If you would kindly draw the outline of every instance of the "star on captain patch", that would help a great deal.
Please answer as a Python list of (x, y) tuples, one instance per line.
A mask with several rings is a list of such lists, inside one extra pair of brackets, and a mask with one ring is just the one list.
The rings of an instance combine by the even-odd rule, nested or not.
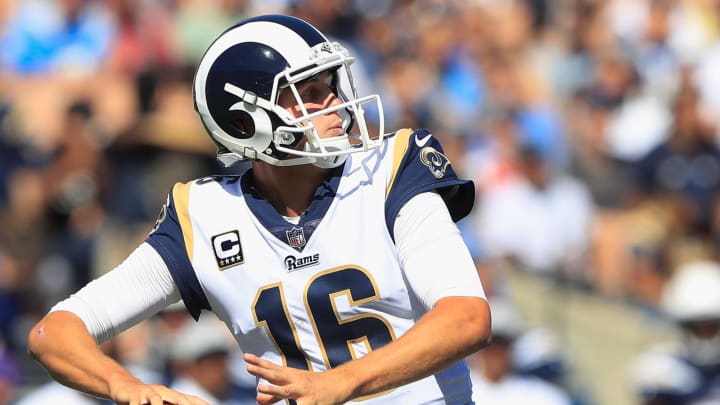
[(217, 264), (220, 270), (225, 270), (228, 268), (244, 263), (244, 257), (240, 241), (239, 232), (236, 230), (231, 231), (216, 235), (212, 237), (212, 244)]
[(305, 246), (306, 242), (304, 231), (303, 227), (293, 227), (286, 231), (286, 236), (288, 241), (288, 245), (296, 249), (301, 249)]

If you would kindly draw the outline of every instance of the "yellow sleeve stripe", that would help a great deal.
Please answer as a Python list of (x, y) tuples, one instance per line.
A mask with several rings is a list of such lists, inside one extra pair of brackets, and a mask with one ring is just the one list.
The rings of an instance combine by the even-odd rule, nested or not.
[(193, 255), (193, 230), (189, 214), (189, 195), (191, 183), (177, 183), (173, 188), (173, 199), (177, 215), (183, 235), (184, 242), (188, 258), (192, 263)]
[(398, 172), (399, 166), (409, 147), (409, 139), (414, 131), (408, 128), (397, 130), (395, 137), (396, 138), (393, 160), (392, 174), (386, 190), (386, 198), (388, 196)]

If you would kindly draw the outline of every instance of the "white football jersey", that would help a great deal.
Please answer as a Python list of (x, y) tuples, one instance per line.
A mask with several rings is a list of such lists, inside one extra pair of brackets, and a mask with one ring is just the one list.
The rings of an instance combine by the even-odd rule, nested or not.
[[(403, 130), (387, 137), (380, 149), (353, 154), (319, 186), (307, 211), (296, 224), (289, 222), (256, 193), (250, 171), (241, 176), (217, 176), (174, 185), (158, 224), (147, 240), (162, 256), (171, 272), (188, 310), (195, 318), (204, 310), (211, 310), (228, 325), (243, 351), (256, 354), (272, 362), (302, 369), (320, 371), (337, 366), (385, 345), (405, 333), (426, 310), (406, 285), (393, 238), (393, 227), (398, 211), (408, 200), (419, 193), (435, 189), (444, 197), (454, 221), (470, 212), (474, 199), (473, 182), (458, 179), (436, 139), (426, 130)], [(440, 373), (380, 395), (356, 401), (365, 404), (471, 403), (471, 386), (466, 365), (461, 362)]]

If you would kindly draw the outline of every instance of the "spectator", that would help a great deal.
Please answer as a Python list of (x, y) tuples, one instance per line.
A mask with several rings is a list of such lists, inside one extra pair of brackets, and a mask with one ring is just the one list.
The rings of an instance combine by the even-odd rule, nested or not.
[(679, 348), (678, 354), (699, 369), (707, 379), (720, 384), (720, 330), (720, 297), (717, 293), (720, 289), (720, 263), (708, 261), (697, 261), (685, 264), (675, 269), (673, 276), (664, 289), (661, 307), (682, 330), (684, 345)]
[(43, 405), (51, 403), (55, 405), (103, 405), (101, 400), (64, 386), (54, 381), (50, 381), (36, 388), (20, 398), (14, 405)]
[(84, 0), (50, 0), (44, 1), (32, 0), (21, 2), (0, 39), (0, 70), (10, 71), (25, 74), (42, 74), (50, 72), (93, 72), (100, 68), (103, 60), (107, 55), (114, 32), (114, 22), (103, 3)]
[(538, 378), (558, 387), (569, 395), (573, 405), (581, 405), (591, 403), (583, 387), (577, 387), (578, 381), (573, 378), (572, 367), (569, 351), (564, 345), (557, 331), (545, 326), (530, 328), (515, 340), (512, 349), (513, 367), (519, 375)]
[(637, 397), (640, 405), (673, 405), (691, 403), (693, 397), (701, 390), (702, 380), (699, 372), (681, 360), (665, 353), (653, 351), (647, 351), (632, 358), (628, 367), (628, 383), (630, 388)]
[(519, 153), (517, 165), (519, 175), (494, 192), (484, 196), (483, 204), (476, 212), (476, 229), (480, 236), (480, 244), (489, 254), (499, 258), (509, 258), (522, 269), (539, 274), (570, 279), (580, 283), (588, 283), (592, 276), (588, 271), (587, 258), (589, 227), (592, 222), (594, 209), (589, 193), (583, 183), (569, 176), (553, 172), (541, 155), (533, 148), (523, 148)]
[[(219, 405), (229, 405), (236, 402), (230, 402), (228, 397), (231, 392), (231, 383), (228, 365), (228, 357), (235, 347), (232, 337), (222, 323), (216, 319), (205, 316), (201, 318), (199, 322), (192, 321), (186, 322), (177, 335), (171, 345), (169, 362), (171, 371), (174, 376), (169, 388), (205, 399), (209, 403)], [(249, 398), (244, 398), (244, 404), (254, 403), (254, 395)]]
[(17, 388), (22, 381), (20, 370), (18, 363), (13, 354), (4, 342), (2, 338), (0, 338), (0, 405), (10, 405), (16, 397), (17, 393)]
[(538, 378), (519, 375), (513, 367), (512, 354), (512, 348), (518, 337), (524, 332), (526, 327), (513, 303), (504, 298), (491, 297), (490, 302), (492, 314), (492, 330), (493, 336), (492, 343), (485, 349), (471, 356), (468, 360), (471, 371), (471, 378), (473, 382), (473, 400), (478, 404), (486, 403), (496, 405), (571, 405), (570, 399), (567, 394), (557, 387)]
[(663, 283), (672, 269), (691, 259), (714, 257), (714, 248), (711, 241), (714, 207), (720, 188), (720, 148), (712, 138), (713, 130), (702, 118), (699, 108), (699, 94), (695, 88), (686, 82), (675, 98), (673, 109), (673, 128), (670, 137), (633, 164), (634, 189), (629, 197), (634, 218), (627, 228), (633, 230), (629, 235), (629, 246), (635, 254), (631, 276), (637, 280), (629, 284), (631, 293), (640, 302), (651, 306), (657, 304)]
[(696, 89), (688, 85), (680, 90), (675, 99), (673, 110), (673, 128), (670, 138), (656, 147), (636, 162), (636, 187), (639, 194), (645, 197), (658, 197), (672, 203), (672, 211), (680, 222), (674, 225), (682, 227), (678, 230), (684, 233), (707, 232), (713, 204), (720, 186), (720, 150), (712, 137), (713, 133), (709, 123), (704, 121), (700, 112), (699, 95)]
[(720, 399), (720, 294), (720, 263), (707, 261), (697, 261), (682, 265), (674, 270), (673, 276), (663, 290), (661, 305), (664, 313), (681, 330), (680, 340), (652, 346), (634, 358), (629, 365), (630, 381), (638, 396), (649, 404), (658, 405), (683, 403), (717, 403)]

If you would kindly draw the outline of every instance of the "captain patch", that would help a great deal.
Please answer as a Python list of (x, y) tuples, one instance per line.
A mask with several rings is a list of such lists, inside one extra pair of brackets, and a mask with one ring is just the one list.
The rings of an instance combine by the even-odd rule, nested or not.
[(212, 244), (218, 267), (222, 270), (244, 263), (244, 257), (240, 241), (239, 232), (236, 230), (231, 231), (216, 235), (212, 237)]

